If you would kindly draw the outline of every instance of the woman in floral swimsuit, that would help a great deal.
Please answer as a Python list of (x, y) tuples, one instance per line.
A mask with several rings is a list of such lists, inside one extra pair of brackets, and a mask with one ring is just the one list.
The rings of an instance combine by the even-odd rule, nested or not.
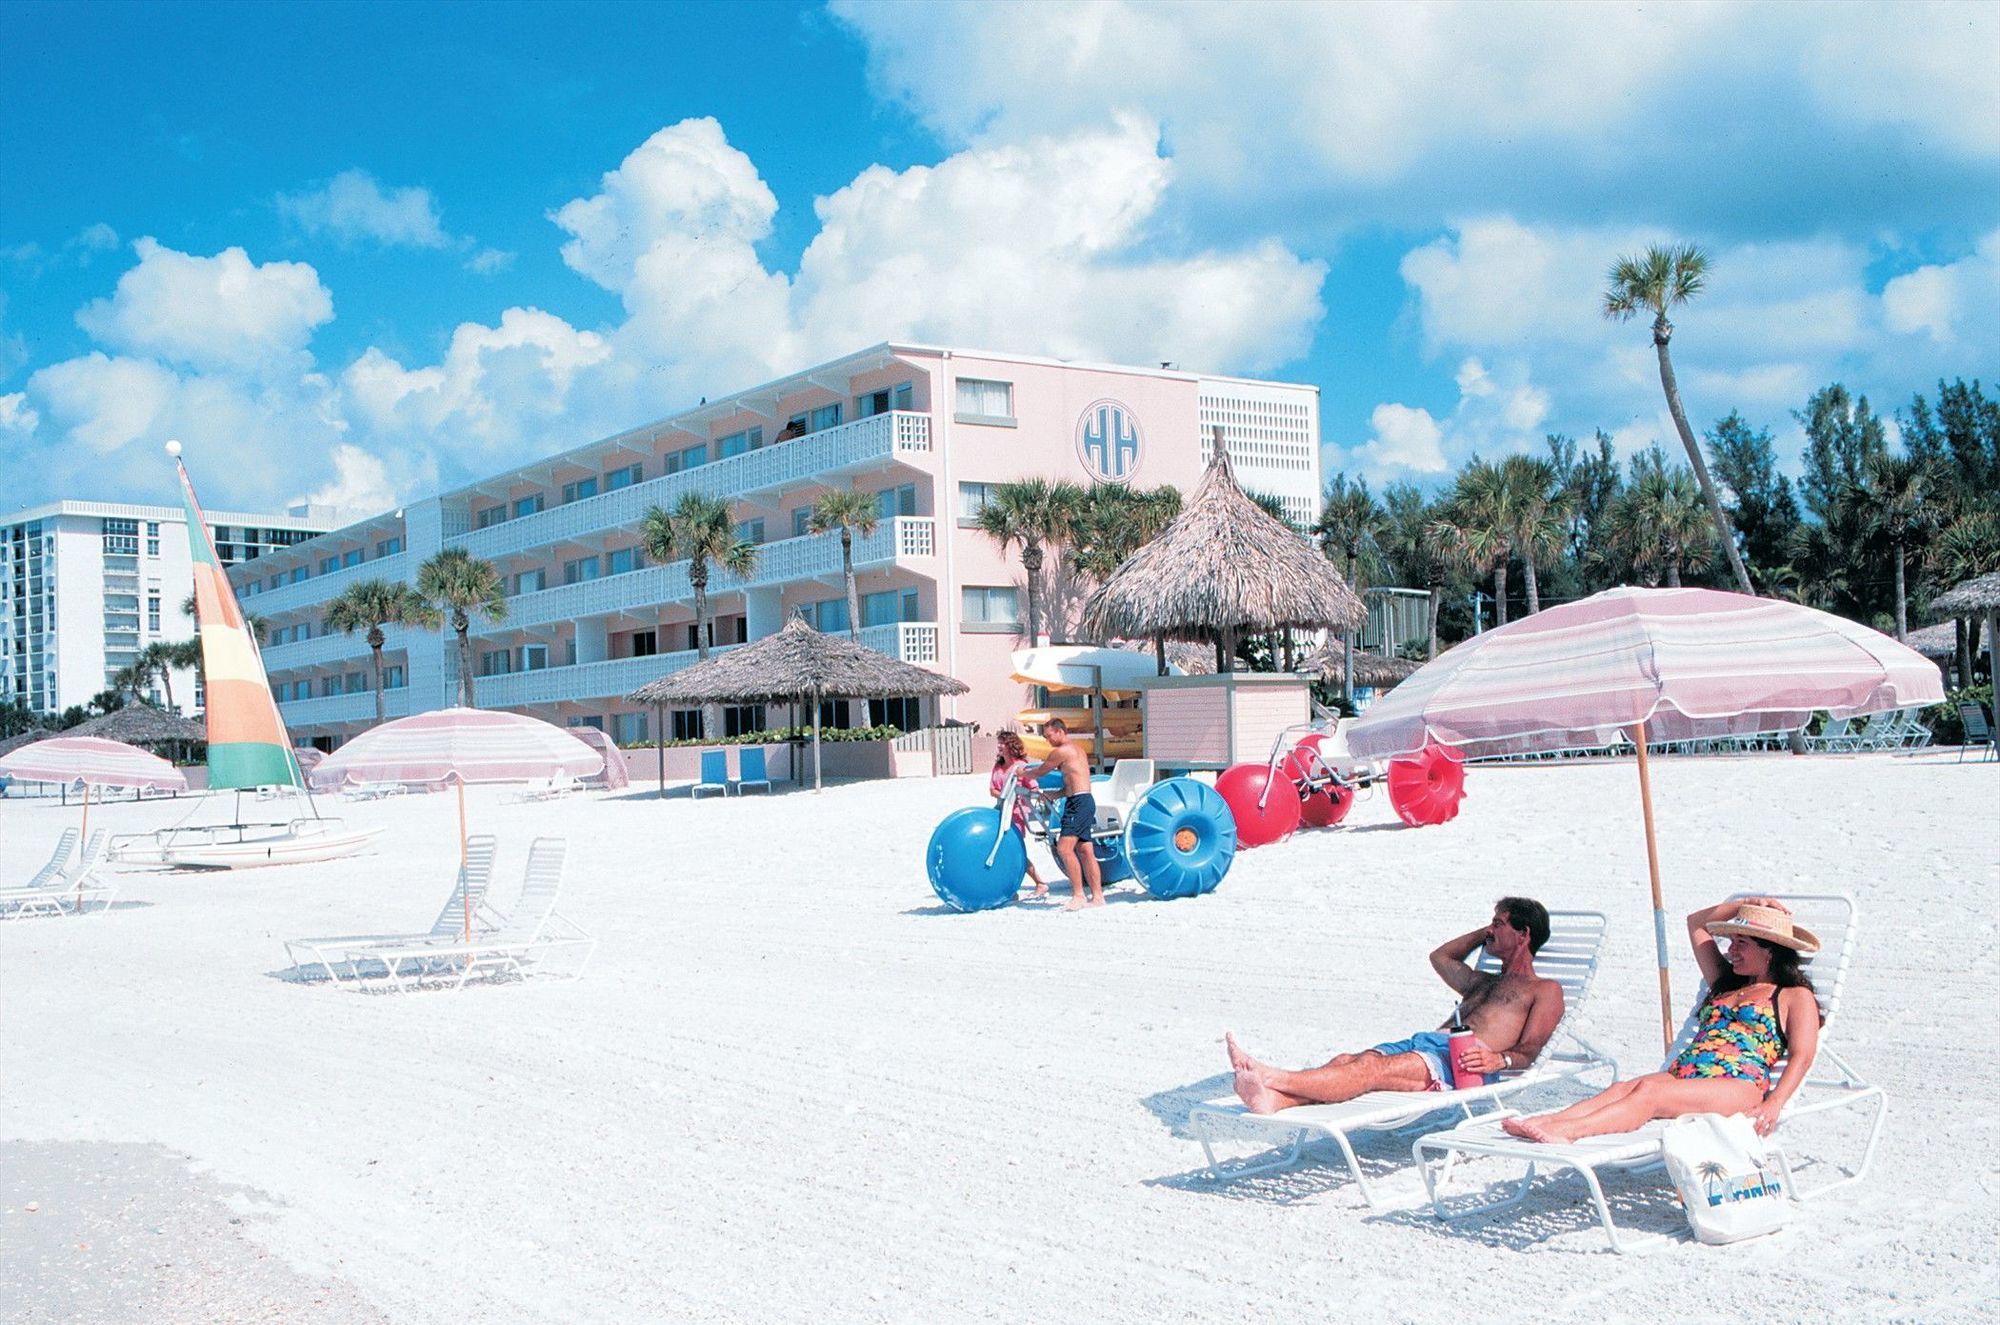
[[(1562, 1142), (1632, 1130), (1645, 1122), (1693, 1113), (1747, 1114), (1761, 1135), (1773, 1131), (1787, 1102), (1805, 1078), (1816, 1050), (1821, 1019), (1811, 982), (1801, 969), (1801, 957), (1818, 951), (1818, 938), (1791, 922), (1789, 910), (1772, 898), (1753, 898), (1720, 904), (1691, 914), (1687, 922), (1696, 960), (1710, 988), (1689, 1044), (1661, 1071), (1615, 1084), (1598, 1095), (1556, 1113), (1503, 1120), (1509, 1133), (1535, 1141)], [(1790, 1060), (1782, 1077), (1773, 1083), (1774, 1070), (1781, 1059)], [(1726, 954), (1716, 940), (1728, 939)]]

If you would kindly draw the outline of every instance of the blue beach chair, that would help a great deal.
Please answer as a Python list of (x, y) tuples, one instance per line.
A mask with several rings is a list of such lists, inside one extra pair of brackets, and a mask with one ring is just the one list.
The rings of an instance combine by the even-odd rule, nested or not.
[(691, 793), (696, 799), (705, 793), (712, 792), (726, 795), (730, 784), (727, 774), (727, 751), (719, 749), (702, 751), (700, 757), (700, 781), (691, 788)]
[(768, 796), (773, 790), (768, 774), (765, 748), (760, 745), (742, 747), (739, 752), (737, 790), (739, 795), (753, 788), (761, 788)]

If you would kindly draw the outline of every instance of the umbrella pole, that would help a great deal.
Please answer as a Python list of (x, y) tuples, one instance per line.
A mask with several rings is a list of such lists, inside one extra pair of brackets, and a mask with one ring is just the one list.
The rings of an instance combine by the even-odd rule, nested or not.
[(664, 752), (665, 744), (665, 729), (664, 704), (655, 704), (656, 722), (656, 744), (658, 787), (660, 795), (664, 798), (665, 790), (664, 776), (665, 760)]
[[(456, 781), (458, 815), (460, 832), (461, 862), (460, 878), (463, 884), (468, 860), (464, 780), (461, 776)], [(461, 888), (463, 915), (463, 944), (470, 945), (470, 894), (468, 888)]]
[(1672, 1005), (1669, 980), (1666, 923), (1661, 887), (1645, 725), (1643, 720), (1633, 725), (1632, 734), (1636, 749), (1646, 847), (1654, 918), (1663, 1043), (1666, 1048), (1671, 1048), (1673, 1038), (1672, 1023)]
[(821, 740), (819, 691), (814, 691), (812, 712), (813, 720), (813, 748), (815, 779), (815, 794), (819, 794), (822, 789), (821, 757)]

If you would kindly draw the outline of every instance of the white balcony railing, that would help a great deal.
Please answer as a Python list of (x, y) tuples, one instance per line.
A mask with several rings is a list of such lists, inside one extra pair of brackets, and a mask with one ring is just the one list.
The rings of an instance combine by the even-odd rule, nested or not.
[[(366, 643), (366, 631), (358, 631), (351, 635), (341, 632), (333, 632), (313, 638), (290, 643), (262, 646), (261, 654), (268, 673), (333, 663), (361, 664), (372, 668), (371, 651)], [(407, 650), (413, 639), (436, 634), (403, 626), (384, 626), (385, 657)]]
[(526, 552), (563, 540), (615, 529), (637, 529), (649, 506), (671, 507), (684, 493), (697, 492), (724, 499), (775, 489), (819, 477), (853, 472), (900, 452), (928, 452), (931, 448), (929, 414), (899, 411), (881, 414), (598, 495), (446, 539), (447, 545), (463, 547), (475, 557), (492, 558)]
[[(623, 611), (639, 611), (692, 600), (686, 560), (519, 595), (508, 599), (508, 617), (502, 624), (476, 624), (473, 634), (480, 636)], [(766, 543), (759, 548), (756, 566), (747, 578), (712, 568), (708, 590), (711, 595), (817, 577), (840, 577), (843, 568), (838, 530)], [(857, 571), (935, 554), (935, 520), (930, 517), (899, 517), (879, 524), (875, 533), (855, 539), (853, 560)]]
[[(375, 696), (371, 688), (363, 692), (282, 702), (279, 706), (280, 713), (288, 728), (295, 732), (304, 727), (349, 722), (373, 723), (375, 716)], [(385, 709), (390, 718), (405, 716), (410, 712), (410, 690), (406, 687), (384, 690)]]
[(409, 553), (405, 552), (368, 561), (246, 596), (238, 589), (239, 598), (246, 611), (267, 619), (278, 613), (328, 601), (350, 584), (369, 579), (383, 579), (393, 583), (406, 581), (412, 572)]
[[(475, 699), (482, 709), (620, 698), (647, 684), (692, 665), (699, 659), (696, 650), (685, 651), (556, 667), (504, 675), (480, 677), (475, 680)], [(912, 622), (864, 628), (859, 642), (887, 655), (911, 663), (935, 663), (938, 652), (938, 625)], [(712, 656), (729, 650), (724, 648), (710, 651)]]

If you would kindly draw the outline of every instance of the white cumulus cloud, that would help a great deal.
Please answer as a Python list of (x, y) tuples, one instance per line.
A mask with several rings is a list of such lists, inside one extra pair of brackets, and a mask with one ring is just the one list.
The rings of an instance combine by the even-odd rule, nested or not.
[(325, 234), (346, 245), (369, 240), (385, 246), (443, 248), (454, 242), (444, 230), (436, 202), (428, 189), (417, 186), (384, 188), (369, 172), (357, 168), (344, 171), (317, 187), (303, 192), (278, 196), (278, 211), (309, 234)]
[(396, 507), (400, 499), (387, 465), (378, 457), (356, 446), (340, 443), (331, 448), (334, 476), (322, 485), (287, 502), (287, 506), (303, 503), (332, 508), (336, 520), (344, 523), (368, 517)]
[(133, 244), (140, 262), (120, 277), (113, 296), (88, 303), (77, 315), (77, 324), (97, 341), (114, 349), (201, 368), (248, 369), (302, 353), (315, 328), (333, 319), (332, 297), (309, 264), (290, 262), (253, 263), (243, 248), (233, 247), (207, 258), (172, 250), (147, 237)]

